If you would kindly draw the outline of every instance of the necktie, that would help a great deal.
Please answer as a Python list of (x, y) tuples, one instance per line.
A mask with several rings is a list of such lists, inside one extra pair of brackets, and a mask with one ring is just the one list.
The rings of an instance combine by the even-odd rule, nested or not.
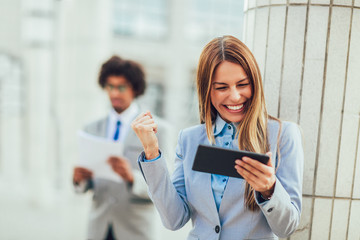
[(118, 120), (116, 124), (117, 124), (116, 129), (114, 136), (114, 138), (113, 138), (115, 141), (119, 139), (119, 135), (121, 122)]

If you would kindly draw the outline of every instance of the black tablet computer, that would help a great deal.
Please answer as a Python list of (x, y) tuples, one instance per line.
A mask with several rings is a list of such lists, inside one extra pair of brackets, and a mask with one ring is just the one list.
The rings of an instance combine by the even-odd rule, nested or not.
[(231, 177), (244, 178), (235, 170), (235, 160), (240, 159), (244, 156), (247, 156), (251, 158), (259, 161), (264, 164), (268, 164), (269, 156), (262, 154), (252, 152), (244, 151), (222, 148), (214, 146), (206, 145), (199, 145), (197, 150), (192, 169), (197, 171), (222, 175)]

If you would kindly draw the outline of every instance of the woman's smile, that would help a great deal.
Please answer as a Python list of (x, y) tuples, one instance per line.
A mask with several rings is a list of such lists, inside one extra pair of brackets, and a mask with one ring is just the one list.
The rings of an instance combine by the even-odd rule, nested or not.
[(240, 64), (235, 63), (227, 61), (224, 61), (218, 65), (213, 77), (211, 92), (211, 102), (212, 104), (223, 119), (228, 122), (240, 122), (244, 117), (246, 113), (246, 107), (252, 96), (252, 88), (250, 82), (246, 73)]

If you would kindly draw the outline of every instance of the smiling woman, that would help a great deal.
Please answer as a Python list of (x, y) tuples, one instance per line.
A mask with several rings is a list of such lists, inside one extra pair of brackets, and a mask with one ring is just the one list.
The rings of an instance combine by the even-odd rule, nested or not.
[[(259, 68), (253, 55), (246, 45), (234, 37), (230, 36), (224, 36), (213, 40), (206, 45), (200, 57), (197, 75), (197, 81), (201, 122), (205, 123), (208, 139), (214, 144), (216, 143), (212, 128), (218, 117), (229, 123), (236, 123), (237, 129), (237, 141), (239, 149), (261, 153), (265, 153), (269, 151), (267, 125), (267, 120), (271, 119), (279, 122), (279, 132), (281, 128), (281, 122), (277, 119), (268, 115), (266, 109), (261, 76)], [(245, 202), (249, 209), (254, 210), (259, 208), (253, 193), (255, 184), (251, 184), (247, 181), (244, 194)], [(275, 184), (275, 180), (272, 173), (268, 172), (269, 175), (260, 179), (265, 182), (268, 187), (264, 188), (260, 187), (262, 196), (268, 197), (272, 194)], [(240, 166), (239, 173), (241, 174), (242, 169)]]
[[(175, 171), (170, 179), (156, 136), (157, 126), (150, 112), (142, 113), (133, 121), (132, 125), (145, 150), (139, 157), (139, 164), (154, 202), (166, 227), (173, 230), (181, 228), (191, 219), (193, 223), (193, 228), (187, 239), (275, 239), (288, 237), (295, 231), (300, 222), (303, 169), (303, 152), (300, 130), (296, 124), (279, 120), (267, 114), (260, 71), (254, 57), (248, 48), (239, 40), (231, 36), (218, 37), (207, 44), (200, 56), (197, 74), (197, 84), (201, 124), (181, 131), (179, 135), (175, 158)], [(266, 165), (248, 157), (234, 160), (234, 167), (244, 179), (194, 171), (192, 168), (197, 148), (200, 144), (213, 145), (224, 148), (245, 150), (260, 153), (266, 153), (271, 159)]]

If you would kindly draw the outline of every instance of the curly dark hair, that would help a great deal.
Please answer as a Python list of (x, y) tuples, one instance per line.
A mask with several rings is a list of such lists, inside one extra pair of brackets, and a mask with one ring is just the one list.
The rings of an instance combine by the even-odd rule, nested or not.
[(129, 60), (124, 60), (118, 56), (114, 55), (102, 65), (99, 75), (98, 82), (101, 87), (105, 88), (107, 81), (108, 76), (124, 76), (131, 85), (136, 97), (141, 96), (144, 92), (146, 87), (145, 76), (143, 69), (141, 65), (133, 61)]

